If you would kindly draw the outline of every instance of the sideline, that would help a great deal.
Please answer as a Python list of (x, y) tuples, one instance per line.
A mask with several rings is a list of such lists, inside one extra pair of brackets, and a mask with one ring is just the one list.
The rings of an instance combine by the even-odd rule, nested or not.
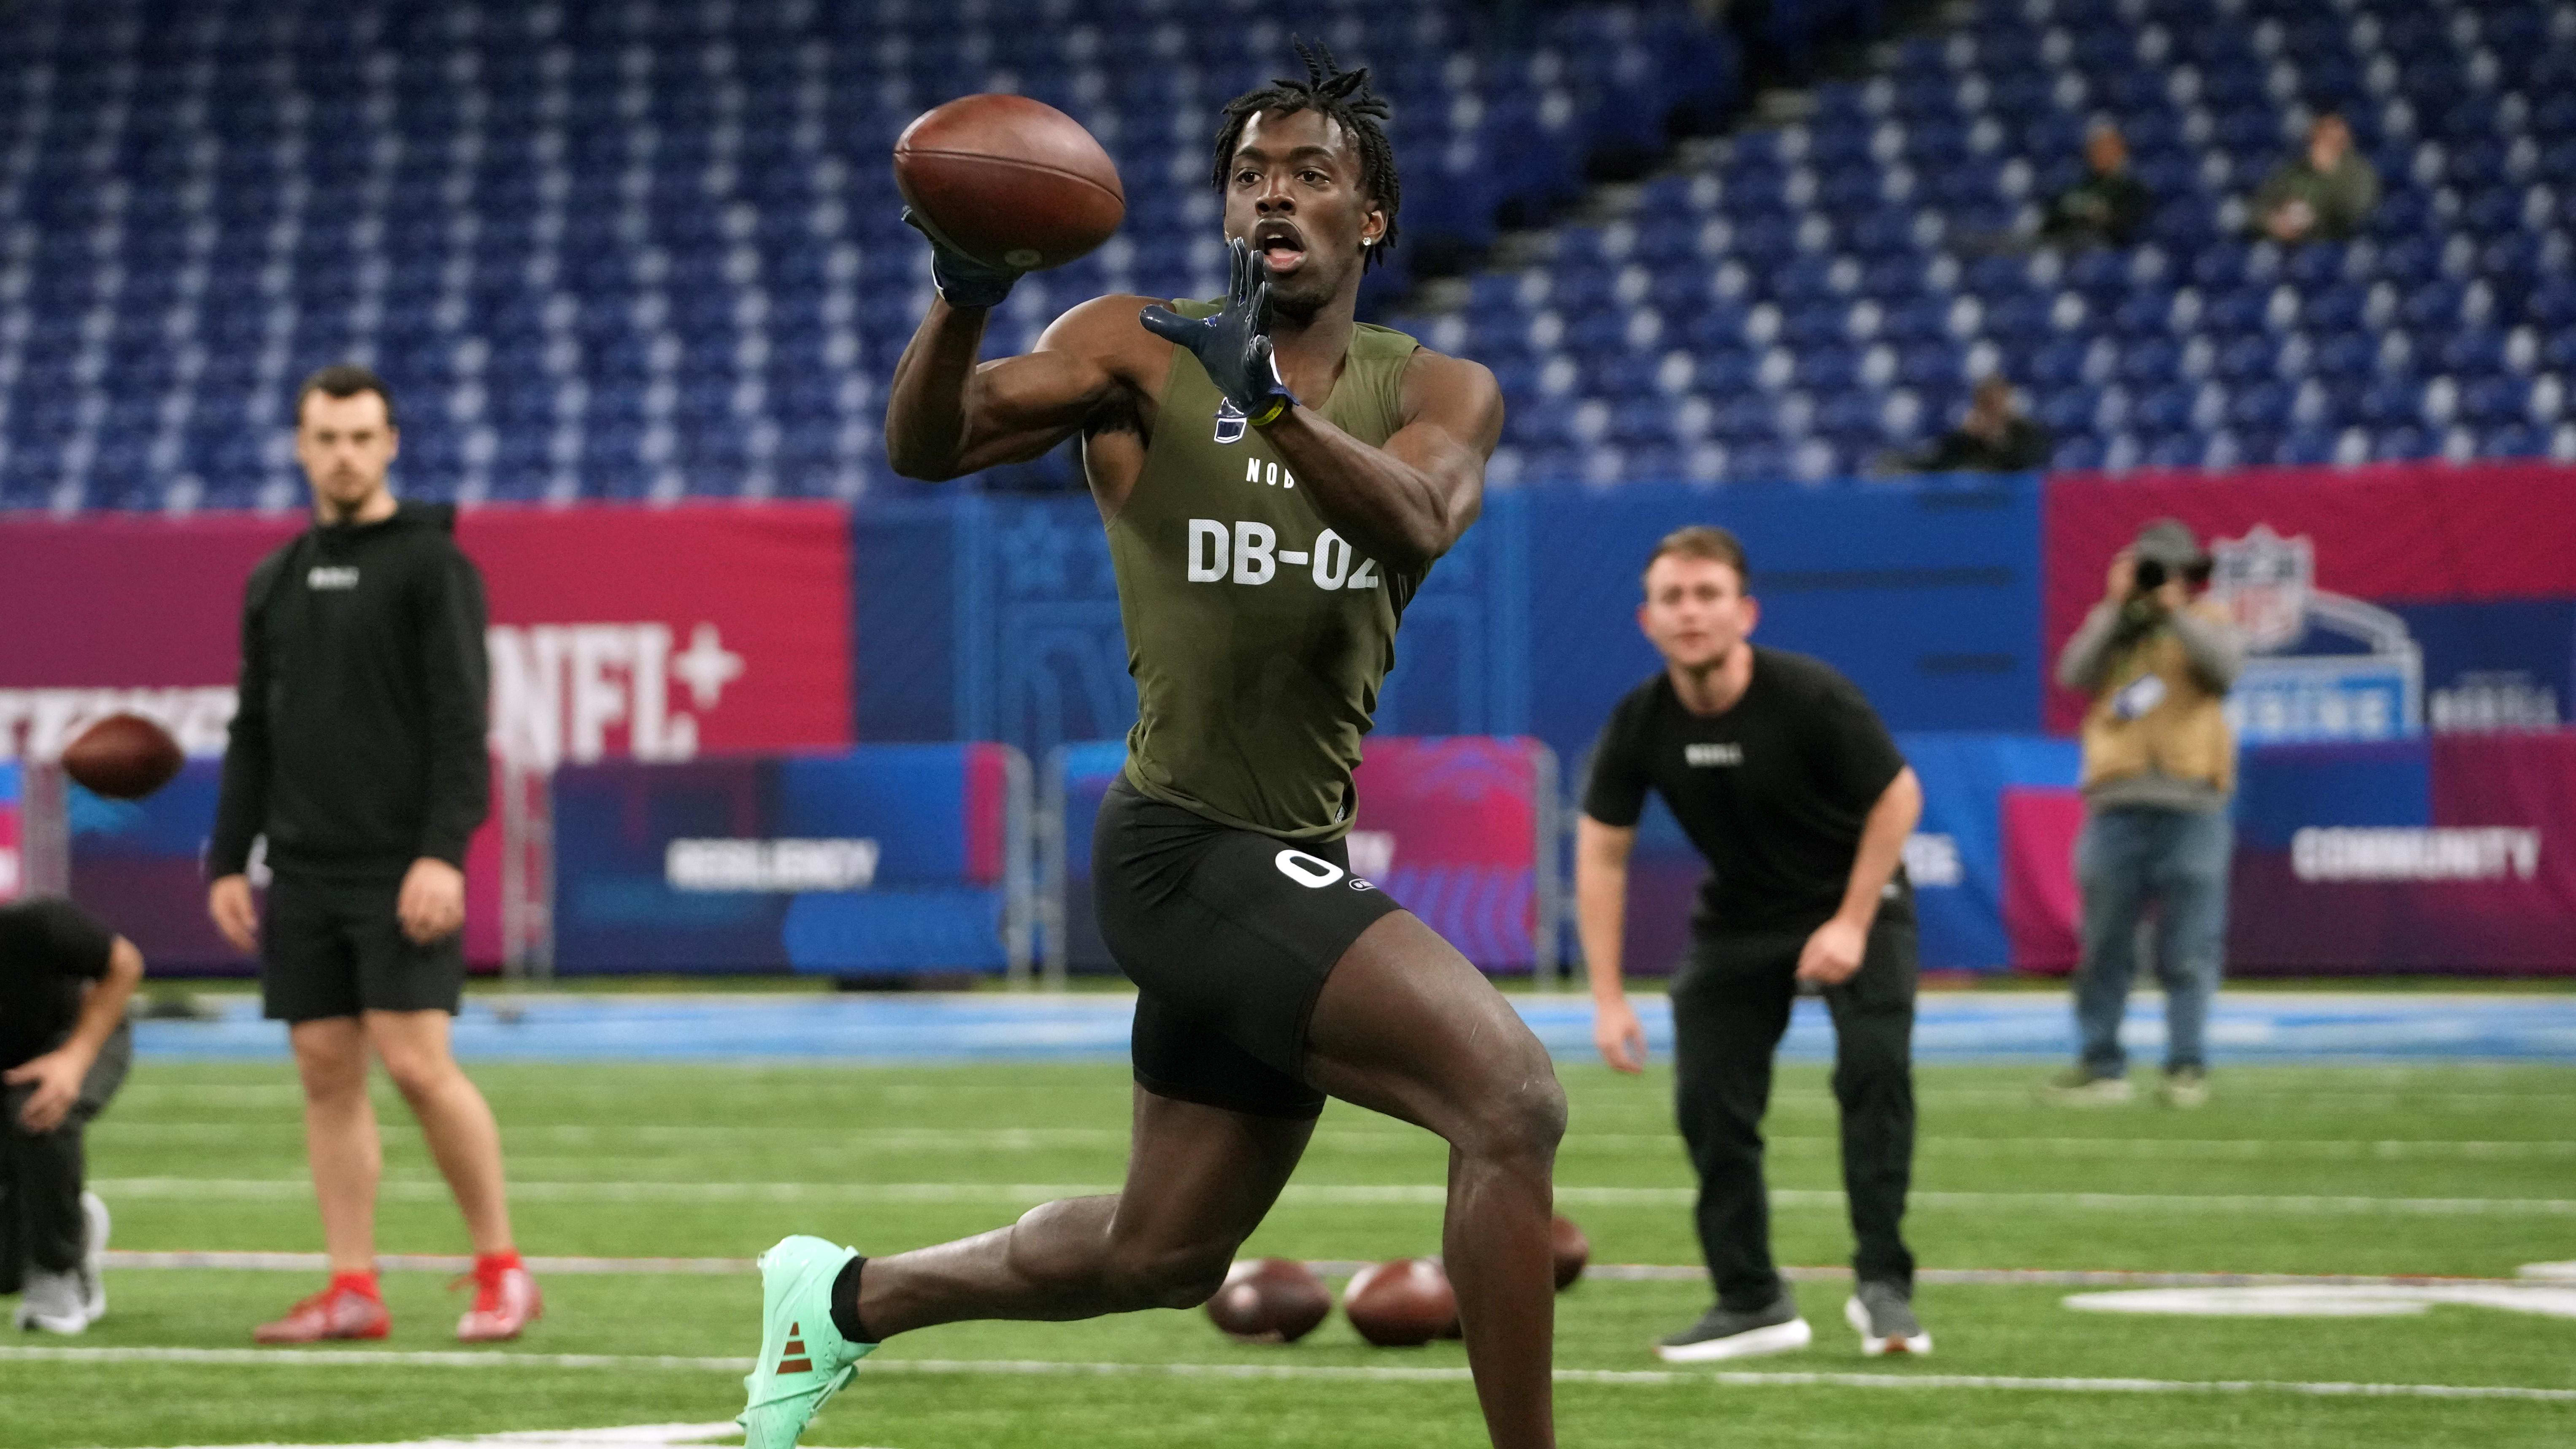
[[(1778, 1372), (1555, 1369), (1558, 1384), (1628, 1387), (1816, 1387), (1918, 1390), (1959, 1389), (2088, 1394), (2278, 1394), (2294, 1396), (2576, 1402), (2576, 1389), (2520, 1386), (2251, 1380), (2190, 1380), (1841, 1372)], [(69, 1348), (0, 1346), (0, 1362), (25, 1360), (85, 1363), (172, 1363), (229, 1366), (383, 1366), (637, 1371), (662, 1370), (740, 1374), (753, 1367), (750, 1359), (709, 1356), (518, 1353), (499, 1351), (376, 1351), (151, 1347)], [(1332, 1382), (1469, 1383), (1465, 1367), (1402, 1367), (999, 1360), (880, 1359), (871, 1361), (870, 1374), (1025, 1377), (1076, 1376), (1244, 1380), (1277, 1379)]]

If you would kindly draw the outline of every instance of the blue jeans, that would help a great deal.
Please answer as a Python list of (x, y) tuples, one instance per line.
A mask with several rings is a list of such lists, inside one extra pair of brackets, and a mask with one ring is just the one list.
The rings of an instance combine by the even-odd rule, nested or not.
[(2152, 905), (2156, 914), (2155, 968), (2166, 995), (2167, 1071), (2206, 1068), (2206, 1019), (2221, 973), (2233, 831), (2227, 813), (2132, 806), (2090, 810), (2076, 849), (2075, 865), (2082, 903), (2082, 956), (2073, 986), (2082, 1065), (2097, 1076), (2120, 1077), (2127, 1066), (2119, 1034), (2137, 962), (2138, 925)]

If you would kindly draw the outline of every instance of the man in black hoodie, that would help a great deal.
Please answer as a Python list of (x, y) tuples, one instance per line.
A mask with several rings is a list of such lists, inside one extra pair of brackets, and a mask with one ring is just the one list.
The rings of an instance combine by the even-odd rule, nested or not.
[[(245, 590), (240, 684), (208, 863), (214, 923), (238, 948), (260, 954), (265, 1014), (287, 1022), (306, 1098), (306, 1134), (333, 1277), (330, 1285), (254, 1335), (264, 1343), (383, 1337), (390, 1323), (376, 1285), (372, 1224), (381, 1150), (366, 1088), (368, 1052), (379, 1057), (416, 1116), (463, 1213), (476, 1250), (477, 1299), (457, 1328), (467, 1342), (514, 1337), (539, 1310), (538, 1292), (512, 1246), (497, 1129), (487, 1103), (454, 1062), (448, 1032), (462, 993), (463, 858), (468, 839), (487, 812), (485, 604), (480, 577), (453, 541), (453, 509), (396, 503), (385, 480), (399, 443), (388, 389), (366, 368), (336, 366), (313, 375), (297, 397), (297, 457), (313, 488), (317, 523), (256, 567)], [(271, 880), (264, 932), (247, 876), (254, 842), (264, 835)]]

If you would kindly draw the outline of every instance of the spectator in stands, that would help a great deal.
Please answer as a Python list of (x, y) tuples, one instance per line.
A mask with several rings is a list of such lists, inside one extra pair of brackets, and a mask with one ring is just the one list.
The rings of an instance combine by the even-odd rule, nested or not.
[(2355, 234), (2378, 200), (2379, 182), (2375, 169), (2355, 148), (2349, 126), (2340, 115), (2330, 112), (2315, 118), (2304, 152), (2286, 160), (2266, 179), (2251, 201), (2254, 226), (2260, 234), (2283, 244), (2346, 239)]
[(1976, 385), (1969, 411), (1959, 425), (1906, 465), (1916, 472), (2018, 472), (2042, 467), (2052, 452), (2052, 441), (2046, 428), (2025, 416), (2016, 408), (2011, 384), (1999, 375), (1988, 375)]
[(2127, 246), (2138, 240), (2154, 208), (2153, 194), (2129, 171), (2126, 141), (2116, 127), (2104, 121), (2091, 128), (2084, 151), (2089, 175), (2057, 195), (2050, 203), (2041, 230), (2043, 243), (2072, 248), (2100, 245)]
[(2220, 973), (2233, 833), (2227, 808), (2234, 780), (2234, 740), (2222, 702), (2242, 666), (2243, 644), (2225, 610), (2192, 596), (2207, 584), (2211, 560), (2185, 524), (2167, 518), (2148, 525), (2110, 564), (2105, 595), (2065, 645), (2057, 662), (2058, 682), (2092, 697), (2082, 728), (2082, 785), (2087, 813), (2074, 860), (2081, 899), (2081, 958), (2074, 982), (2080, 1060), (2047, 1084), (2050, 1097), (2068, 1103), (2124, 1102), (2131, 1097), (2120, 1036), (2141, 922), (2154, 908), (2154, 967), (2166, 994), (2166, 1052), (2162, 1096), (2170, 1105), (2193, 1108), (2206, 1102), (2205, 1022)]

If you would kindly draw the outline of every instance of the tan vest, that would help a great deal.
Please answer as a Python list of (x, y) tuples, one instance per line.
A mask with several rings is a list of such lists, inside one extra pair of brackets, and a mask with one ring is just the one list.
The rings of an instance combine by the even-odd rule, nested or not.
[[(2170, 628), (2158, 628), (2114, 657), (2082, 725), (2083, 788), (2155, 772), (2180, 780), (2207, 782), (2223, 793), (2233, 791), (2235, 759), (2234, 738), (2219, 694), (2212, 692), (2191, 670), (2185, 648)], [(2222, 624), (2228, 617), (2214, 605), (2203, 602), (2190, 605), (2195, 612)]]

